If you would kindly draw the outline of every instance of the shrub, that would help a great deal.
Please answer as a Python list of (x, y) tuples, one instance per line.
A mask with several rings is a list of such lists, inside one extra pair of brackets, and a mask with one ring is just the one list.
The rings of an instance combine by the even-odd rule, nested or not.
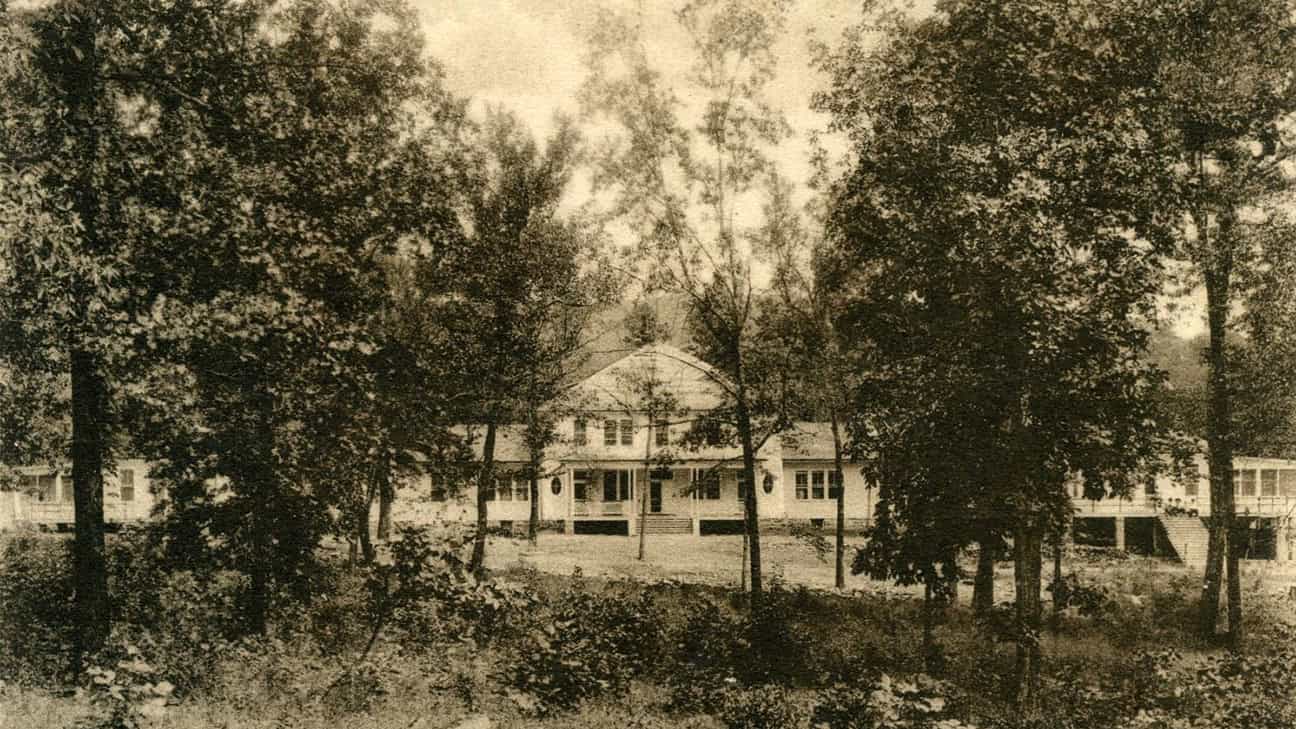
[(48, 685), (67, 669), (67, 652), (73, 638), (73, 585), (71, 571), (70, 540), (36, 535), (25, 535), (0, 541), (0, 632), (5, 637), (0, 642), (0, 679), (23, 685)]
[(667, 678), (670, 709), (689, 712), (705, 711), (719, 703), (727, 683), (736, 683), (746, 657), (751, 650), (747, 641), (748, 627), (745, 622), (724, 614), (716, 603), (705, 601), (690, 615), (673, 641), (675, 648)]
[(895, 680), (884, 674), (868, 688), (837, 686), (820, 693), (813, 714), (814, 724), (832, 729), (923, 729), (927, 728), (956, 729), (969, 726), (949, 715), (949, 696), (952, 690), (949, 684), (920, 674), (909, 680)]
[(602, 694), (624, 692), (632, 677), (642, 674), (655, 659), (659, 648), (660, 636), (650, 594), (642, 590), (634, 599), (615, 593), (599, 594), (570, 590), (556, 599), (546, 625), (532, 630), (519, 644), (502, 680), (528, 698), (519, 698), (517, 702), (532, 713), (545, 714), (575, 707), (587, 698)]
[(718, 716), (728, 729), (791, 729), (804, 726), (808, 718), (802, 708), (794, 702), (788, 689), (778, 685), (766, 685), (749, 688), (728, 688), (722, 692)]

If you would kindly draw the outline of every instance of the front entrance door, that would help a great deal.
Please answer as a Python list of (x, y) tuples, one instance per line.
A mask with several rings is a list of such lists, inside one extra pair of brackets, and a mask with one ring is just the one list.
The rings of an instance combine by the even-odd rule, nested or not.
[(649, 505), (651, 513), (661, 513), (662, 507), (662, 482), (659, 480), (650, 480), (650, 503)]

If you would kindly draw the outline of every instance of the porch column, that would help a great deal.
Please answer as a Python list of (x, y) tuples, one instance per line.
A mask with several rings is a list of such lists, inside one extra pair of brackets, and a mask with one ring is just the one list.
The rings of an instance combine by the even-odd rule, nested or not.
[(1118, 516), (1114, 518), (1115, 524), (1115, 531), (1116, 549), (1124, 551), (1126, 547), (1125, 522), (1125, 517)]
[(700, 536), (700, 520), (698, 519), (697, 498), (697, 493), (692, 482), (691, 469), (688, 472), (690, 480), (689, 494), (690, 502), (690, 511), (692, 532), (695, 537)]

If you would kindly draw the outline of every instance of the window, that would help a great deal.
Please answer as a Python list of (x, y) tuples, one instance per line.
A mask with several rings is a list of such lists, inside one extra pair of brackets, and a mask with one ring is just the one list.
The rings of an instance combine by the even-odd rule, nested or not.
[(764, 477), (763, 482), (763, 490), (767, 495), (772, 493), (775, 483), (774, 477), (770, 474), (767, 473)]
[(561, 495), (562, 489), (562, 480), (558, 477), (554, 477), (551, 481), (550, 487), (551, 489), (551, 493), (555, 496)]
[(693, 490), (698, 499), (713, 500), (720, 500), (721, 487), (719, 474), (716, 470), (699, 468), (692, 471)]
[(443, 502), (447, 500), (448, 493), (445, 480), (441, 476), (434, 474), (429, 474), (430, 484), (430, 499), (435, 502)]
[(1155, 478), (1148, 478), (1144, 485), (1144, 494), (1148, 496), (1153, 496), (1157, 494), (1157, 487)]
[(52, 474), (44, 474), (37, 477), (37, 483), (39, 491), (39, 500), (44, 501), (55, 501), (58, 497), (56, 477)]
[(657, 420), (655, 424), (655, 445), (663, 447), (669, 445), (669, 423), (665, 420)]
[(605, 420), (603, 425), (604, 433), (604, 446), (615, 446), (617, 443), (617, 424), (615, 420)]
[(1262, 496), (1278, 496), (1278, 470), (1264, 470), (1259, 474), (1261, 475), (1260, 492)]
[(835, 499), (840, 486), (835, 469), (832, 470), (798, 471), (794, 473), (795, 481), (795, 498), (799, 500), (822, 499)]
[(573, 439), (575, 445), (583, 446), (587, 444), (587, 424), (585, 420), (581, 419), (574, 420)]
[(1296, 469), (1284, 469), (1280, 471), (1280, 489), (1281, 495), (1296, 497)]
[(631, 472), (627, 470), (603, 471), (603, 502), (628, 501), (633, 498), (633, 492), (631, 486)]
[(122, 469), (119, 476), (120, 488), (120, 500), (125, 502), (134, 500), (135, 485), (134, 478), (134, 471), (131, 469)]
[(737, 500), (740, 502), (745, 502), (746, 494), (748, 486), (745, 470), (741, 470), (736, 473), (737, 489)]
[(1235, 495), (1248, 496), (1256, 496), (1256, 470), (1247, 470), (1235, 471)]
[(1190, 479), (1183, 484), (1185, 496), (1192, 497), (1196, 497), (1198, 494), (1198, 481), (1195, 479)]
[(620, 443), (624, 446), (628, 446), (633, 444), (633, 424), (631, 420), (627, 419), (620, 420), (620, 427), (621, 431), (620, 436)]
[(514, 500), (519, 501), (529, 501), (530, 489), (530, 482), (529, 478), (513, 478), (512, 483)]
[(63, 501), (67, 503), (73, 503), (74, 499), (73, 482), (69, 475), (65, 474), (61, 478)]
[(573, 472), (573, 496), (576, 501), (586, 501), (589, 481), (589, 472), (585, 470), (577, 470)]

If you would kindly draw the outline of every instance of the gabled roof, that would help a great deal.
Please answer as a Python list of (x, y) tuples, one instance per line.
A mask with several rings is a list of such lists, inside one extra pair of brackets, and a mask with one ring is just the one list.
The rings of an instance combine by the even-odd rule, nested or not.
[(634, 409), (634, 384), (651, 378), (661, 383), (661, 388), (673, 394), (682, 409), (696, 411), (713, 409), (724, 402), (728, 382), (718, 370), (695, 356), (669, 344), (656, 344), (643, 347), (607, 365), (574, 386), (585, 394), (586, 402), (579, 403), (586, 410), (617, 410)]

